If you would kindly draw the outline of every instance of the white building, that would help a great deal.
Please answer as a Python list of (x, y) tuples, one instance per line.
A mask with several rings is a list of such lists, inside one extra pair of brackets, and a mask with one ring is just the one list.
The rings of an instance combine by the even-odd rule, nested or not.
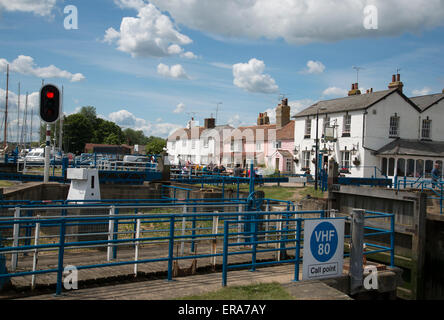
[(375, 92), (371, 90), (361, 95), (357, 83), (353, 85), (348, 97), (324, 101), (320, 101), (295, 115), (295, 151), (297, 156), (296, 173), (302, 173), (308, 169), (313, 175), (315, 171), (315, 154), (316, 128), (318, 128), (320, 158), (322, 166), (333, 157), (339, 164), (340, 171), (351, 177), (369, 177), (386, 175), (390, 177), (429, 177), (434, 164), (438, 163), (441, 167), (444, 159), (444, 128), (440, 122), (444, 117), (444, 93), (410, 98), (402, 94), (403, 85), (399, 75), (393, 77), (388, 90)]
[(215, 126), (215, 118), (205, 119), (205, 125), (201, 128), (196, 121), (192, 120), (188, 123), (187, 127), (176, 130), (173, 134), (170, 135), (167, 141), (167, 147), (171, 164), (176, 165), (183, 165), (188, 161), (194, 164), (206, 165), (211, 163), (216, 164), (220, 164), (222, 160), (221, 157), (223, 146), (222, 136), (232, 133), (231, 132), (234, 128), (228, 125)]

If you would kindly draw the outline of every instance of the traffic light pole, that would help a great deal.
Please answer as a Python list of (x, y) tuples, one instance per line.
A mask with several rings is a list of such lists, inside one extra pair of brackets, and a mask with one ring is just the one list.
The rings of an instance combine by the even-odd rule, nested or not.
[(49, 173), (50, 157), (50, 153), (51, 149), (50, 144), (50, 139), (51, 133), (50, 124), (47, 124), (46, 127), (46, 139), (45, 154), (44, 173), (44, 183), (48, 183), (49, 181)]

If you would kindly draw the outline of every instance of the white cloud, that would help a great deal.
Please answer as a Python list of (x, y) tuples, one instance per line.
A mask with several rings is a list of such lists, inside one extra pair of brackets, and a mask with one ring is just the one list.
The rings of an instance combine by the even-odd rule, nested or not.
[(172, 78), (177, 79), (189, 79), (189, 78), (181, 64), (174, 65), (170, 67), (164, 64), (160, 63), (157, 68), (157, 73), (163, 76)]
[(325, 65), (321, 62), (319, 61), (315, 61), (309, 60), (307, 63), (307, 69), (302, 72), (312, 74), (318, 74), (323, 73), (325, 69)]
[(419, 89), (418, 91), (418, 89), (412, 90), (412, 95), (415, 96), (421, 96), (430, 94), (432, 91), (432, 89), (428, 87), (424, 87), (423, 89)]
[(37, 15), (46, 16), (50, 15), (56, 4), (56, 0), (0, 0), (0, 10), (3, 9), (13, 12), (15, 11), (26, 12), (31, 12)]
[[(422, 0), (370, 0), (321, 1), (317, 0), (283, 0), (279, 1), (261, 0), (248, 0), (244, 1), (236, 0), (213, 1), (201, 0), (151, 0), (149, 1), (171, 15), (175, 22), (191, 28), (215, 35), (234, 38), (245, 37), (255, 39), (265, 38), (270, 39), (278, 39), (282, 38), (289, 43), (308, 43), (318, 41), (335, 41), (352, 38), (397, 35), (407, 32), (416, 32), (430, 27), (443, 26), (444, 2), (439, 0), (426, 1)], [(378, 30), (365, 30), (364, 25), (364, 8), (370, 4), (374, 5), (378, 10)]]
[(176, 108), (173, 112), (177, 114), (180, 113), (182, 113), (185, 109), (185, 104), (181, 103), (179, 103), (176, 107)]
[(193, 52), (189, 51), (187, 52), (186, 52), (182, 54), (181, 53), (181, 57), (183, 57), (189, 59), (197, 59), (197, 57)]
[(263, 74), (265, 69), (265, 65), (263, 61), (253, 58), (247, 63), (240, 63), (233, 65), (233, 73), (234, 79), (233, 83), (238, 87), (247, 91), (251, 92), (270, 93), (274, 93), (278, 91), (278, 87), (275, 82), (275, 81), (271, 76), (267, 74)]
[(53, 65), (46, 67), (38, 67), (36, 66), (33, 58), (29, 56), (19, 55), (13, 62), (9, 62), (5, 59), (0, 59), (0, 70), (5, 70), (8, 63), (10, 66), (10, 71), (20, 73), (26, 75), (30, 75), (45, 79), (50, 78), (64, 78), (68, 79), (72, 82), (76, 82), (84, 80), (85, 78), (83, 74), (79, 73), (74, 74), (64, 70), (59, 69)]
[(348, 92), (346, 89), (344, 89), (336, 87), (333, 86), (328, 88), (323, 91), (322, 96), (326, 96), (333, 97), (331, 96), (338, 97), (342, 97), (347, 96)]
[(116, 112), (109, 114), (108, 118), (115, 123), (120, 126), (124, 128), (128, 128), (129, 127), (135, 130), (142, 130), (146, 136), (158, 136), (166, 138), (170, 134), (175, 130), (181, 127), (180, 125), (165, 122), (161, 122), (162, 119), (158, 118), (154, 124), (142, 118), (138, 118), (133, 114), (127, 110), (123, 109)]
[(134, 57), (138, 56), (149, 57), (163, 57), (173, 55), (180, 54), (184, 51), (181, 46), (192, 43), (192, 41), (188, 36), (181, 34), (168, 16), (161, 13), (154, 5), (135, 0), (120, 0), (115, 2), (121, 7), (135, 9), (138, 11), (137, 17), (124, 17), (121, 22), (120, 31), (110, 28), (105, 32), (104, 41), (110, 43), (116, 42), (118, 50), (131, 54)]

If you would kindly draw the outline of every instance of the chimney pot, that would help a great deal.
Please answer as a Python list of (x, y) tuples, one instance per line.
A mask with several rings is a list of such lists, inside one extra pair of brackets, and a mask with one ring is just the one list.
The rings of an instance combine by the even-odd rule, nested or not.
[(396, 82), (396, 75), (392, 75), (392, 82)]
[(400, 74), (397, 74), (397, 81), (400, 82)]

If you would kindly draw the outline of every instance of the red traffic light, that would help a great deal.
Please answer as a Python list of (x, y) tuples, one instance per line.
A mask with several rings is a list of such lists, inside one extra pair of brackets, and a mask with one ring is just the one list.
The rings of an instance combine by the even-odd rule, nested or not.
[(42, 86), (40, 93), (40, 117), (44, 122), (49, 123), (53, 123), (58, 120), (60, 113), (60, 91), (56, 86), (49, 84)]
[(48, 97), (46, 98), (53, 99), (54, 97), (54, 92), (52, 92), (48, 91), (46, 95)]

